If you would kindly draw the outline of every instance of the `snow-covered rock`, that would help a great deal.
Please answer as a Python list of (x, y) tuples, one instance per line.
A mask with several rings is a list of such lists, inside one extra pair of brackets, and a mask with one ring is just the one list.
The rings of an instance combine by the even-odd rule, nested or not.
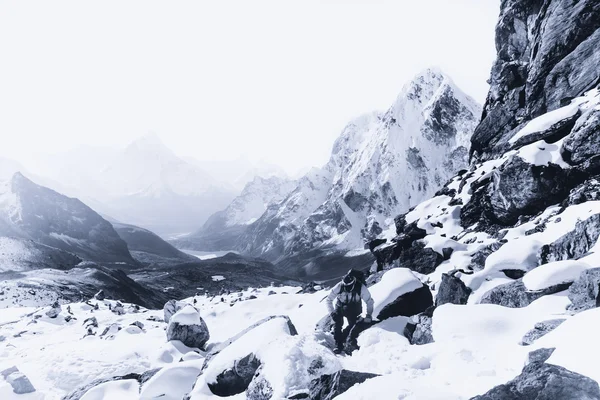
[(434, 304), (431, 293), (428, 287), (421, 282), (409, 269), (403, 268), (395, 268), (386, 272), (381, 279), (382, 280), (369, 288), (370, 292), (374, 301), (374, 306), (373, 317), (380, 320), (400, 315), (405, 316), (412, 316), (424, 311)]
[(542, 290), (552, 286), (574, 282), (581, 274), (584, 271), (591, 268), (588, 264), (578, 261), (567, 260), (554, 262), (537, 267), (526, 274), (523, 278), (523, 283), (527, 289), (533, 291)]
[(167, 328), (167, 340), (178, 340), (188, 347), (202, 349), (210, 337), (208, 327), (196, 309), (192, 305), (187, 305), (178, 311), (170, 318), (168, 327)]

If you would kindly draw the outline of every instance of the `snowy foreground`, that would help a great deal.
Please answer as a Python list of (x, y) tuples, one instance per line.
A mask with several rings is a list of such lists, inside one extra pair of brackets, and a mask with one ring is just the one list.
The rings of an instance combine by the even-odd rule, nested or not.
[[(391, 318), (363, 332), (359, 338), (360, 349), (351, 356), (337, 357), (330, 351), (331, 335), (315, 331), (315, 325), (326, 313), (325, 303), (321, 301), (327, 292), (323, 290), (310, 294), (295, 294), (300, 288), (279, 287), (253, 290), (212, 298), (202, 296), (186, 299), (185, 303), (195, 303), (210, 332), (207, 351), (268, 316), (288, 315), (299, 334), (291, 336), (285, 319), (277, 318), (256, 327), (217, 354), (199, 377), (204, 361), (205, 352), (187, 348), (178, 341), (167, 341), (163, 310), (148, 310), (127, 304), (115, 314), (116, 302), (108, 300), (63, 305), (57, 319), (45, 315), (49, 308), (7, 308), (0, 311), (0, 371), (15, 367), (28, 378), (36, 392), (18, 395), (0, 373), (0, 399), (59, 399), (76, 389), (97, 379), (143, 372), (157, 368), (163, 368), (141, 386), (134, 378), (100, 384), (83, 395), (82, 400), (143, 399), (181, 399), (189, 392), (192, 399), (218, 398), (206, 386), (215, 380), (217, 375), (248, 353), (254, 353), (262, 363), (261, 372), (272, 386), (274, 399), (290, 397), (305, 392), (313, 378), (343, 369), (383, 375), (354, 386), (337, 399), (467, 399), (508, 381), (520, 374), (530, 351), (544, 347), (557, 347), (548, 363), (560, 365), (599, 381), (600, 373), (595, 363), (600, 357), (600, 309), (589, 310), (570, 317), (565, 307), (570, 303), (565, 292), (540, 298), (525, 308), (509, 308), (488, 304), (439, 306), (433, 314), (433, 344), (411, 345), (402, 334), (408, 318), (400, 317)], [(566, 317), (565, 323), (528, 346), (520, 345), (521, 339), (539, 321)], [(386, 301), (391, 292), (385, 280), (371, 288), (378, 303)], [(194, 323), (185, 313), (176, 314), (180, 323)], [(411, 273), (397, 268), (388, 272), (389, 276)], [(243, 399), (247, 396), (242, 393), (228, 398)], [(315, 359), (319, 361), (319, 371), (314, 371)]]

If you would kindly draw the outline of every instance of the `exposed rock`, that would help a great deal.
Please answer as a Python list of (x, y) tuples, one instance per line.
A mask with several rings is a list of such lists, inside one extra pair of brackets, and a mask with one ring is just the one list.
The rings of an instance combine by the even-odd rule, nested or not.
[(168, 300), (170, 301), (166, 302), (163, 308), (164, 316), (164, 322), (169, 323), (171, 317), (177, 312), (183, 308), (183, 304), (180, 302), (176, 300)]
[(538, 362), (532, 362), (523, 369), (522, 373), (510, 382), (495, 387), (485, 394), (472, 398), (472, 400), (505, 400), (509, 399), (520, 400), (542, 399), (563, 400), (581, 399), (594, 400), (600, 399), (600, 388), (597, 382), (587, 377), (555, 365)]
[(539, 363), (543, 363), (548, 360), (555, 350), (555, 348), (540, 348), (529, 353), (527, 359), (526, 364), (535, 363), (535, 362)]
[(591, 201), (600, 200), (600, 182), (597, 177), (590, 178), (575, 188), (570, 192), (568, 197), (561, 204), (561, 206), (566, 207), (572, 205), (579, 204), (583, 203), (587, 201)]
[(246, 391), (246, 400), (268, 400), (272, 399), (273, 393), (273, 389), (268, 381), (261, 372), (262, 372), (262, 367), (259, 367), (254, 377), (250, 383)]
[(550, 262), (571, 259), (578, 259), (588, 252), (597, 241), (600, 236), (600, 214), (595, 214), (583, 221), (578, 221), (573, 231), (569, 232), (552, 243), (544, 246), (540, 249), (539, 254), (540, 263), (545, 264)]
[(15, 394), (25, 394), (35, 392), (35, 389), (27, 377), (23, 373), (18, 370), (18, 368), (13, 366), (13, 367), (0, 371), (0, 375), (2, 375), (6, 382), (12, 386), (12, 389)]
[(514, 156), (493, 173), (493, 184), (488, 186), (488, 192), (492, 215), (500, 223), (506, 225), (514, 225), (522, 215), (533, 215), (550, 205), (560, 202), (568, 195), (570, 189), (580, 182), (572, 170), (563, 169), (557, 165), (551, 164), (538, 166), (528, 163), (518, 156)]
[(215, 383), (208, 383), (208, 386), (212, 393), (218, 396), (224, 397), (231, 396), (244, 392), (248, 387), (261, 363), (259, 359), (253, 354), (249, 354), (236, 362), (232, 368), (224, 371), (218, 375)]
[(600, 306), (599, 302), (600, 268), (594, 268), (582, 272), (578, 279), (573, 283), (569, 289), (568, 297), (572, 304), (568, 305), (568, 309), (575, 311), (582, 311)]
[(83, 326), (87, 328), (92, 327), (98, 327), (98, 322), (95, 316), (84, 320), (83, 325)]
[(117, 302), (111, 309), (112, 312), (118, 315), (123, 315), (125, 314), (125, 310), (123, 304), (119, 302)]
[(417, 241), (412, 243), (411, 247), (401, 252), (397, 261), (398, 265), (408, 268), (419, 273), (427, 275), (435, 271), (436, 268), (444, 261), (444, 257), (431, 248), (426, 248), (424, 243), (421, 241)]
[(548, 128), (548, 129), (533, 133), (522, 137), (517, 140), (512, 147), (517, 148), (536, 142), (540, 140), (544, 140), (548, 143), (554, 143), (559, 140), (570, 134), (577, 120), (581, 115), (580, 111), (575, 113), (575, 114), (557, 122)]
[(598, 83), (597, 65), (600, 61), (600, 50), (597, 45), (600, 38), (600, 6), (596, 0), (585, 0), (574, 3), (560, 0), (534, 1), (505, 0), (502, 4), (500, 16), (496, 29), (497, 58), (492, 68), (490, 80), (490, 87), (481, 122), (472, 136), (471, 154), (477, 159), (484, 160), (496, 157), (506, 149), (508, 141), (527, 121), (546, 112), (563, 106), (570, 100)]
[(436, 307), (447, 303), (458, 304), (467, 304), (467, 301), (471, 293), (471, 289), (465, 285), (463, 281), (460, 278), (460, 273), (456, 273), (459, 271), (453, 271), (455, 272), (442, 274), (442, 278), (436, 298)]
[(94, 296), (95, 299), (100, 301), (105, 300), (105, 295), (104, 290), (99, 290)]
[(192, 305), (187, 305), (171, 317), (167, 330), (167, 338), (169, 341), (174, 340), (178, 340), (188, 347), (203, 349), (210, 336), (207, 325), (201, 317), (197, 310)]
[(527, 332), (522, 339), (520, 344), (525, 346), (530, 345), (535, 341), (553, 330), (565, 321), (565, 319), (554, 319), (540, 322), (535, 324), (533, 329)]
[(573, 165), (580, 164), (592, 157), (600, 154), (600, 110), (592, 109), (585, 113), (577, 122), (570, 135), (564, 141), (561, 150), (561, 154), (566, 161)]
[(488, 256), (499, 249), (503, 243), (495, 242), (491, 244), (484, 247), (472, 254), (470, 262), (467, 268), (476, 272), (481, 270), (485, 267), (485, 262)]
[(144, 325), (143, 323), (139, 321), (136, 321), (132, 323), (129, 325), (136, 326), (140, 329), (142, 330), (144, 329)]
[(113, 339), (115, 334), (116, 334), (123, 328), (117, 323), (112, 323), (104, 329), (102, 333), (101, 332), (100, 337), (106, 337), (106, 339)]
[(521, 308), (527, 306), (537, 299), (543, 296), (553, 294), (568, 289), (571, 283), (566, 283), (553, 286), (537, 291), (528, 291), (521, 279), (516, 281), (500, 285), (492, 289), (483, 295), (480, 302), (482, 304), (495, 304), (512, 308)]
[(59, 301), (57, 301), (53, 303), (51, 307), (45, 314), (46, 315), (50, 318), (55, 318), (61, 313), (62, 309), (62, 308), (58, 302)]
[(345, 392), (356, 384), (362, 383), (368, 379), (379, 376), (375, 374), (342, 370), (330, 375), (323, 375), (311, 382), (310, 393), (310, 400), (331, 400), (337, 396)]
[(407, 323), (403, 334), (409, 341), (413, 345), (421, 345), (434, 342), (432, 334), (432, 318), (435, 307), (429, 307), (426, 311), (411, 318), (411, 322)]
[(423, 284), (421, 287), (411, 292), (405, 293), (392, 302), (386, 305), (379, 313), (376, 317), (376, 319), (381, 320), (397, 316), (404, 316), (409, 317), (420, 313), (426, 310), (433, 305), (433, 297), (429, 288), (427, 285)]

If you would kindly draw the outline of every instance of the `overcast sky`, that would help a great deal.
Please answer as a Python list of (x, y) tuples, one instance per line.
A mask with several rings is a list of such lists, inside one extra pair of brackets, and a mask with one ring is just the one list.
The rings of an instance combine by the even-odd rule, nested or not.
[(455, 82), (478, 101), (484, 102), (491, 63), (495, 58), (494, 31), (500, 0), (479, 0), (249, 1), (37, 1), (5, 0), (0, 3), (0, 154), (29, 163), (36, 153), (66, 150), (83, 144), (122, 146), (151, 130), (157, 133), (177, 154), (205, 159), (231, 159), (243, 155), (279, 164), (290, 173), (309, 165), (321, 165), (327, 160), (334, 140), (349, 120), (365, 112), (388, 109), (405, 82), (425, 67), (436, 65), (454, 78)]

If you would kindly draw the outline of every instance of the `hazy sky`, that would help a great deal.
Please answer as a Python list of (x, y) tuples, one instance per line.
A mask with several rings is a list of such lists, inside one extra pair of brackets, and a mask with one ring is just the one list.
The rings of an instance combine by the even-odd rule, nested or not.
[(150, 1), (37, 1), (5, 0), (0, 3), (0, 154), (27, 162), (37, 153), (67, 150), (82, 144), (122, 146), (151, 130), (179, 155), (208, 159), (231, 159), (243, 155), (276, 163), (291, 172), (308, 165), (321, 165), (327, 160), (334, 140), (349, 120), (367, 111), (388, 109), (405, 82), (422, 69), (435, 64), (452, 76), (457, 84), (482, 103), (485, 98), (490, 67), (495, 57), (494, 32), (500, 0), (286, 1)]

